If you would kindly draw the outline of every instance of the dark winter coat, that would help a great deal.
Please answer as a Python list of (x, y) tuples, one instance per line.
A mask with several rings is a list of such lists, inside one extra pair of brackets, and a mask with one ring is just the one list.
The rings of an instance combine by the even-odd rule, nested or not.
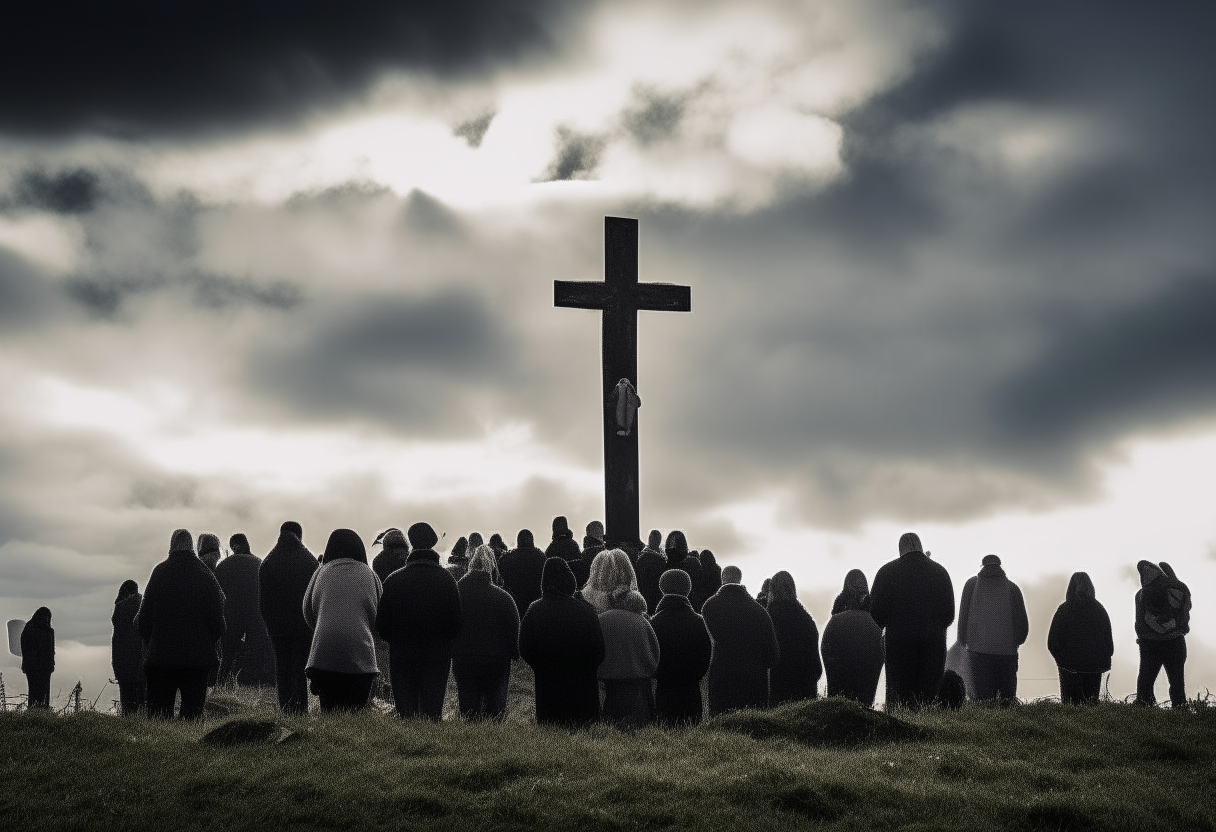
[(136, 591), (117, 599), (112, 617), (113, 632), (112, 639), (112, 668), (117, 679), (122, 680), (134, 678), (143, 672), (143, 642), (140, 636), (136, 621), (143, 596)]
[(225, 631), (225, 597), (214, 574), (192, 551), (174, 551), (154, 568), (147, 583), (137, 619), (140, 634), (146, 645), (145, 667), (216, 667), (219, 662), (218, 644)]
[(1073, 575), (1068, 586), (1065, 602), (1058, 607), (1051, 624), (1047, 641), (1048, 650), (1059, 667), (1075, 673), (1102, 673), (1111, 669), (1114, 649), (1110, 619), (1104, 607), (1095, 597), (1093, 585), (1086, 573), (1080, 572)]
[(651, 550), (643, 550), (638, 559), (635, 569), (638, 585), (638, 591), (646, 600), (649, 612), (653, 615), (662, 597), (662, 593), (659, 588), (659, 580), (663, 572), (668, 568), (666, 559), (661, 555)]
[(22, 654), (21, 671), (32, 676), (48, 676), (55, 671), (55, 636), (49, 609), (42, 606), (24, 626), (20, 639)]
[(1189, 615), (1192, 605), (1190, 592), (1186, 585), (1150, 562), (1142, 561), (1137, 565), (1143, 579), (1146, 574), (1155, 574), (1155, 578), (1140, 588), (1135, 597), (1136, 620), (1135, 627), (1138, 641), (1166, 641), (1185, 636), (1189, 631)]
[(709, 675), (710, 715), (729, 710), (751, 707), (762, 708), (768, 705), (768, 670), (780, 660), (779, 648), (772, 622), (767, 611), (739, 584), (724, 584), (714, 596), (705, 602), (702, 614), (714, 644)]
[(305, 592), (314, 573), (319, 567), (318, 561), (295, 534), (287, 531), (281, 533), (276, 544), (263, 560), (259, 568), (259, 595), (261, 615), (270, 637), (311, 641), (313, 633), (304, 618), (302, 608)]
[(945, 568), (919, 551), (909, 551), (881, 567), (874, 579), (871, 595), (871, 614), (876, 624), (886, 630), (887, 639), (918, 640), (940, 637), (944, 640), (946, 629), (953, 623), (955, 615), (954, 597), (951, 579)]
[(514, 601), (508, 592), (492, 584), (489, 572), (476, 570), (468, 572), (457, 584), (460, 600), (462, 619), (460, 630), (453, 645), (453, 657), (473, 656), (513, 660), (519, 658), (519, 615)]
[(449, 571), (440, 565), (438, 553), (429, 549), (418, 549), (411, 553), (404, 568), (394, 571), (385, 582), (376, 617), (376, 632), (390, 644), (390, 662), (395, 666), (410, 662), (440, 663), (451, 659), (453, 641), (461, 630), (462, 613), (461, 598), (455, 580)]
[(531, 603), (541, 596), (541, 578), (546, 554), (533, 545), (530, 535), (526, 539), (521, 539), (517, 548), (504, 554), (499, 562), (499, 568), (505, 588), (511, 595), (521, 616), (526, 612)]
[(214, 573), (225, 596), (225, 616), (226, 624), (224, 665), (237, 673), (241, 683), (250, 685), (273, 684), (275, 679), (274, 659), (268, 633), (260, 612), (260, 573), (261, 559), (250, 553), (237, 553), (225, 558), (216, 566)]
[(822, 634), (822, 656), (827, 678), (827, 692), (829, 696), (838, 695), (848, 696), (869, 705), (873, 704), (885, 657), (882, 632), (867, 610), (845, 608), (831, 616)]
[[(690, 576), (692, 588), (689, 599), (695, 610), (700, 610), (703, 606), (706, 597), (701, 594), (701, 588), (704, 583), (701, 572), (699, 561), (684, 552), (668, 552), (665, 569), (680, 569)], [(651, 608), (652, 612), (657, 608), (657, 599)]]
[(786, 702), (816, 698), (818, 682), (823, 672), (819, 651), (819, 634), (813, 618), (797, 600), (770, 600), (767, 610), (776, 635), (780, 658), (770, 671), (770, 703), (774, 706)]
[[(709, 550), (702, 550), (698, 558), (700, 570), (699, 585), (694, 585), (694, 593), (701, 599), (701, 603), (714, 595), (721, 586), (721, 568), (717, 563), (713, 552)], [(702, 608), (698, 607), (698, 612)]]
[(995, 655), (1016, 655), (1020, 646), (1027, 639), (1029, 631), (1028, 617), (1020, 588), (1008, 579), (998, 562), (984, 565), (978, 575), (968, 579), (964, 586), (959, 609), (959, 638), (971, 652)]
[(545, 551), (546, 558), (560, 557), (570, 564), (581, 558), (581, 551), (570, 530), (554, 532), (552, 540)]
[(650, 623), (658, 639), (660, 649), (658, 670), (654, 674), (659, 687), (679, 687), (698, 684), (709, 670), (712, 652), (712, 642), (703, 617), (696, 613), (688, 599), (679, 595), (666, 595), (660, 601)]
[(558, 557), (546, 560), (542, 582), (542, 596), (528, 608), (520, 625), (520, 655), (532, 668), (535, 674), (536, 717), (538, 723), (576, 726), (593, 722), (599, 718), (599, 694), (597, 671), (606, 654), (604, 639), (597, 613), (591, 605), (574, 596), (575, 579), (566, 562)]
[(410, 551), (405, 548), (389, 548), (385, 547), (373, 560), (371, 567), (383, 584), (389, 575), (396, 570), (405, 566)]

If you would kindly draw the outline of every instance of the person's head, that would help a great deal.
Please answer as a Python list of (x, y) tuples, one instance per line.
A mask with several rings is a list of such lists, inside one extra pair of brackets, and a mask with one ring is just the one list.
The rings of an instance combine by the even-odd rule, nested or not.
[(38, 608), (34, 613), (31, 620), (43, 626), (50, 626), (52, 614), (48, 607), (43, 606)]
[(661, 531), (657, 529), (654, 529), (649, 532), (648, 541), (648, 547), (653, 550), (659, 551), (662, 543), (662, 535)]
[(668, 569), (660, 575), (659, 588), (663, 595), (677, 595), (687, 598), (692, 590), (691, 580), (688, 574), (680, 569)]
[(846, 575), (843, 586), (845, 590), (855, 593), (868, 594), (868, 581), (863, 571), (859, 569), (852, 569)]
[(438, 537), (433, 529), (428, 523), (423, 522), (419, 522), (410, 526), (407, 535), (410, 546), (416, 550), (421, 549), (430, 550), (438, 543)]
[(687, 556), (688, 550), (687, 540), (683, 532), (679, 530), (673, 530), (668, 535), (664, 547), (664, 551), (668, 561), (671, 564), (676, 564), (680, 562)]
[(599, 520), (594, 520), (586, 525), (586, 536), (600, 544), (604, 544), (605, 540), (605, 532), (603, 524)]
[(132, 580), (126, 580), (121, 585), (116, 598), (117, 603), (132, 595), (138, 594), (139, 589), (136, 581)]
[(468, 557), (468, 552), (470, 547), (469, 542), (466, 538), (462, 536), (457, 540), (449, 554), (448, 559), (450, 563), (461, 563), (467, 561)]
[(383, 550), (388, 551), (403, 550), (408, 552), (409, 546), (404, 533), (400, 530), (396, 528), (390, 528), (384, 532), (381, 541)]
[(736, 566), (731, 565), (723, 568), (721, 572), (721, 579), (723, 584), (740, 584), (742, 579), (741, 569)]
[(833, 606), (833, 614), (851, 610), (870, 611), (870, 599), (867, 579), (861, 569), (852, 569), (846, 574), (842, 591), (837, 598)]
[(200, 557), (209, 553), (220, 553), (220, 541), (217, 535), (210, 533), (201, 533), (198, 538), (198, 553)]
[(918, 534), (911, 532), (907, 532), (900, 537), (899, 544), (899, 553), (901, 556), (905, 554), (914, 552), (919, 553), (923, 553), (923, 547)]
[(534, 547), (534, 537), (532, 531), (526, 528), (520, 530), (517, 534), (517, 547), (522, 549)]
[(506, 545), (500, 533), (493, 533), (490, 538), (488, 544), (496, 553), (506, 551), (508, 547)]
[(468, 572), (484, 572), (488, 574), (492, 582), (496, 582), (498, 571), (496, 553), (490, 545), (482, 545), (475, 550), (469, 560), (468, 567)]
[(543, 595), (568, 597), (573, 596), (577, 588), (577, 583), (572, 571), (566, 561), (561, 557), (546, 558), (542, 572), (541, 588)]
[(1096, 599), (1096, 592), (1090, 576), (1085, 572), (1075, 572), (1071, 577), (1067, 591), (1066, 598), (1069, 601), (1078, 601)]
[(364, 543), (355, 531), (348, 529), (340, 528), (333, 531), (329, 537), (323, 555), (323, 563), (328, 564), (339, 559), (348, 559), (365, 564), (367, 563), (366, 550)]
[(592, 560), (587, 586), (590, 590), (610, 593), (620, 588), (637, 590), (636, 574), (627, 554), (620, 549), (612, 549), (599, 552)]
[(474, 551), (479, 547), (484, 544), (484, 540), (482, 536), (479, 532), (472, 532), (468, 537), (468, 551)]
[(236, 533), (230, 536), (229, 546), (234, 554), (251, 554), (251, 550), (250, 545), (245, 534), (241, 533)]
[(716, 565), (716, 559), (714, 553), (708, 549), (702, 549), (699, 554), (699, 560), (702, 565)]
[(182, 552), (187, 552), (194, 554), (195, 550), (192, 536), (188, 529), (178, 529), (173, 532), (169, 549), (169, 553)]
[(778, 571), (770, 580), (768, 597), (770, 602), (797, 602), (797, 595), (795, 582), (789, 571)]
[(571, 535), (566, 517), (560, 515), (555, 517), (552, 522), (552, 532), (554, 537), (567, 536)]
[(1147, 587), (1152, 583), (1164, 575), (1161, 569), (1155, 564), (1146, 560), (1142, 560), (1137, 563), (1137, 568), (1141, 581), (1142, 587)]
[(981, 563), (983, 567), (994, 567), (999, 568), (1001, 565), (1001, 560), (996, 554), (988, 554), (983, 557)]
[(280, 528), (280, 535), (285, 533), (293, 535), (302, 542), (303, 533), (301, 524), (295, 521), (289, 521), (284, 522)]

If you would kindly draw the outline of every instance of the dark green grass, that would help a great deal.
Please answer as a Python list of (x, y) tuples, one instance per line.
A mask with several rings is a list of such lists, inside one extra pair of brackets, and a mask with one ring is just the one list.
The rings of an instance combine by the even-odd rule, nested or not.
[[(916, 728), (872, 732), (844, 748), (814, 744), (842, 719), (869, 719), (845, 702), (822, 700), (760, 714), (737, 715), (694, 730), (622, 732), (604, 727), (573, 733), (517, 723), (502, 725), (449, 721), (439, 725), (399, 721), (377, 711), (342, 717), (285, 718), (267, 705), (245, 705), (230, 696), (216, 699), (230, 713), (197, 724), (161, 723), (84, 713), (71, 716), (0, 713), (0, 814), (5, 829), (353, 829), (799, 829), (1216, 830), (1216, 708), (1169, 711), (1114, 704), (1078, 709), (1051, 703), (896, 715)], [(202, 735), (235, 718), (273, 721), (296, 732), (285, 742), (218, 747), (200, 742)]]

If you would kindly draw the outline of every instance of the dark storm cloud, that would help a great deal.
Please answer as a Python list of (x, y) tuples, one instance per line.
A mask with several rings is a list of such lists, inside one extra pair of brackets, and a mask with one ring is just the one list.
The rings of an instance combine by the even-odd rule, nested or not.
[(453, 135), (465, 139), (469, 146), (474, 149), (479, 148), (486, 133), (496, 114), (495, 110), (491, 109), (483, 114), (460, 123), (453, 128)]
[(679, 95), (665, 94), (647, 87), (640, 87), (634, 90), (634, 100), (622, 115), (622, 122), (626, 130), (642, 145), (649, 145), (672, 137), (676, 132), (684, 115), (691, 94)]
[(556, 131), (557, 147), (554, 159), (543, 174), (538, 178), (538, 182), (594, 179), (601, 156), (607, 144), (607, 137), (580, 132), (565, 126), (559, 126)]
[(74, 168), (53, 172), (38, 170), (28, 170), (17, 180), (13, 195), (6, 202), (14, 208), (29, 208), (61, 214), (75, 214), (86, 213), (94, 208), (99, 195), (100, 178), (96, 172), (85, 168)]
[(361, 93), (382, 71), (396, 68), (417, 69), (449, 77), (484, 72), (502, 64), (559, 52), (567, 25), (581, 15), (585, 5), (542, 0), (453, 0), (444, 3), (361, 0), (339, 4), (316, 2), (159, 2), (97, 3), (68, 0), (33, 2), (6, 4), (0, 38), (0, 132), (51, 132), (89, 128), (141, 131), (221, 126), (291, 117), (315, 106)]

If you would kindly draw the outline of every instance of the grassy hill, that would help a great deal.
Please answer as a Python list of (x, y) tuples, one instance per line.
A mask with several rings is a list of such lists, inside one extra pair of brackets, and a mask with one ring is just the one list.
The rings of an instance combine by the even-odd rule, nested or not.
[[(1081, 709), (1046, 703), (999, 708), (970, 705), (957, 712), (898, 713), (895, 720), (840, 700), (818, 700), (761, 713), (743, 712), (692, 730), (621, 732), (604, 726), (573, 733), (512, 721), (505, 725), (450, 721), (439, 725), (400, 721), (378, 711), (340, 717), (287, 718), (268, 706), (221, 694), (202, 724), (161, 723), (94, 714), (0, 713), (0, 815), (5, 829), (359, 829), (801, 829), (1216, 830), (1216, 707), (1169, 711), (1113, 703)], [(202, 741), (203, 735), (235, 719), (275, 722), (272, 741), (220, 747)]]

